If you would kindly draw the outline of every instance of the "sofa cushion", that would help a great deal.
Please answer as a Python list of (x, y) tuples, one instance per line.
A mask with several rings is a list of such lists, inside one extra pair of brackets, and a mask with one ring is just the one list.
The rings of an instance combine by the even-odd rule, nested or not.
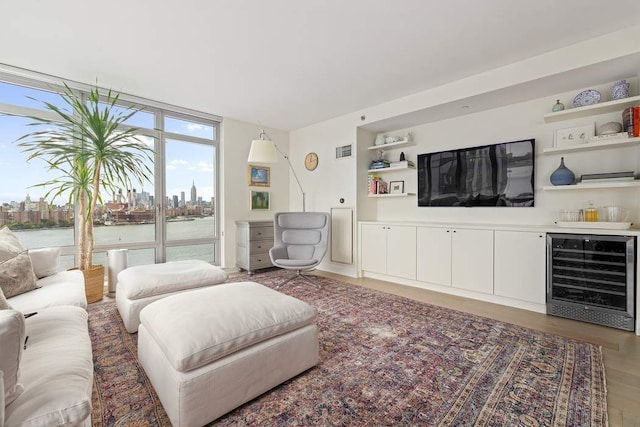
[(3, 378), (4, 374), (0, 369), (0, 423), (0, 427), (3, 427), (4, 425), (5, 414), (4, 413), (5, 404), (4, 399), (4, 382)]
[(24, 392), (6, 407), (5, 420), (6, 425), (37, 426), (81, 426), (91, 415), (91, 397), (93, 378), (93, 367), (90, 337), (88, 333), (87, 312), (81, 308), (70, 306), (61, 306), (44, 309), (26, 320), (26, 332), (29, 337), (27, 347), (22, 356), (20, 381), (24, 386)]
[(187, 372), (215, 361), (240, 350), (269, 339), (292, 331), (315, 322), (316, 314), (315, 308), (297, 299), (253, 282), (241, 282), (220, 285), (182, 293), (168, 297), (150, 304), (141, 311), (141, 322), (162, 350), (168, 362), (178, 371)]
[(46, 277), (37, 281), (38, 289), (12, 297), (9, 302), (14, 309), (27, 313), (40, 310), (49, 307), (65, 305), (71, 305), (80, 307), (86, 309), (87, 303), (85, 291), (83, 271), (77, 270), (70, 271), (62, 271), (54, 275)]
[(8, 298), (36, 289), (36, 278), (34, 274), (30, 258), (26, 250), (0, 263), (0, 286), (3, 290), (4, 294)]
[[(0, 228), (0, 262), (1, 262), (11, 257), (12, 254), (16, 254), (25, 250), (25, 249), (19, 241), (15, 235), (8, 227), (4, 226), (5, 227)], [(11, 255), (3, 255), (7, 253)]]
[(25, 320), (23, 314), (14, 310), (0, 310), (0, 369), (4, 374), (4, 386), (3, 393), (6, 406), (8, 405), (20, 396), (23, 391), (23, 386), (19, 383), (20, 377), (20, 367), (26, 335), (25, 332)]
[(29, 256), (31, 259), (33, 270), (38, 280), (39, 279), (53, 275), (57, 273), (61, 249), (56, 247), (52, 247), (50, 248), (46, 248), (32, 249), (28, 251)]
[(6, 298), (10, 298), (19, 294), (30, 291), (36, 288), (36, 279), (33, 270), (30, 257), (25, 249), (8, 227), (3, 227), (0, 231), (0, 287), (2, 288)]
[(10, 309), (12, 308), (5, 297), (1, 287), (0, 288), (0, 310), (5, 310)]

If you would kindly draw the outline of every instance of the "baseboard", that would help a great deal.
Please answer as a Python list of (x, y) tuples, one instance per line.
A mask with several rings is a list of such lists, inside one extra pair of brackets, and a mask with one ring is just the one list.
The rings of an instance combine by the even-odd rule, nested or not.
[(353, 266), (340, 266), (333, 264), (320, 264), (316, 269), (327, 272), (344, 275), (348, 277), (357, 278), (357, 272)]
[(363, 277), (386, 281), (398, 284), (420, 288), (428, 290), (491, 303), (517, 308), (544, 314), (546, 313), (546, 305), (489, 294), (481, 293), (448, 286), (444, 286), (430, 283), (390, 276), (382, 274), (363, 271)]

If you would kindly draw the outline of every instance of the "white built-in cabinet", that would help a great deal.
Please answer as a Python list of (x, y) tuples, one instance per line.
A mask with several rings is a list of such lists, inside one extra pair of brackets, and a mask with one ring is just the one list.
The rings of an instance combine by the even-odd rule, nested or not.
[(546, 231), (521, 229), (501, 226), (478, 227), (478, 225), (449, 224), (405, 224), (362, 222), (360, 226), (360, 268), (365, 275), (392, 281), (396, 278), (409, 279), (397, 281), (406, 284), (513, 306), (545, 312), (546, 292)]
[(493, 230), (461, 229), (453, 229), (452, 233), (452, 286), (457, 288), (490, 294), (493, 294), (493, 267), (494, 263), (493, 250)]
[(546, 263), (545, 265), (546, 244), (545, 233), (537, 232), (509, 231), (496, 230), (494, 237), (495, 271), (494, 291), (495, 295), (541, 304), (545, 304), (546, 299), (545, 286)]
[(435, 284), (486, 293), (493, 293), (493, 230), (484, 230), (430, 227), (417, 227), (417, 280)]
[(452, 241), (451, 237), (452, 233), (450, 228), (433, 227), (417, 227), (417, 271), (416, 277), (418, 281), (426, 282), (446, 286), (451, 286), (451, 251)]
[(409, 279), (416, 279), (416, 226), (410, 226), (379, 224), (363, 224), (361, 228), (361, 260), (363, 270)]

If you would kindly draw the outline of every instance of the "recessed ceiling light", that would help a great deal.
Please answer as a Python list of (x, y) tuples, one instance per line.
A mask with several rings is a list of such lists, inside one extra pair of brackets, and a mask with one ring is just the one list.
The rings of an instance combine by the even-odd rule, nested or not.
[(467, 105), (464, 105), (460, 108), (464, 109), (468, 109), (471, 108)]

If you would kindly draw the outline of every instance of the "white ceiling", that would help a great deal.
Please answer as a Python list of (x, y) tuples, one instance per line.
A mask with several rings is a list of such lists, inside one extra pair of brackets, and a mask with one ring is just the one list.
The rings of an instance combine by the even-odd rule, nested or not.
[(94, 0), (23, 0), (1, 2), (0, 63), (87, 83), (95, 83), (137, 96), (285, 130), (294, 129), (391, 100), (640, 23), (640, 1), (636, 0), (199, 0), (116, 0), (98, 2)]

